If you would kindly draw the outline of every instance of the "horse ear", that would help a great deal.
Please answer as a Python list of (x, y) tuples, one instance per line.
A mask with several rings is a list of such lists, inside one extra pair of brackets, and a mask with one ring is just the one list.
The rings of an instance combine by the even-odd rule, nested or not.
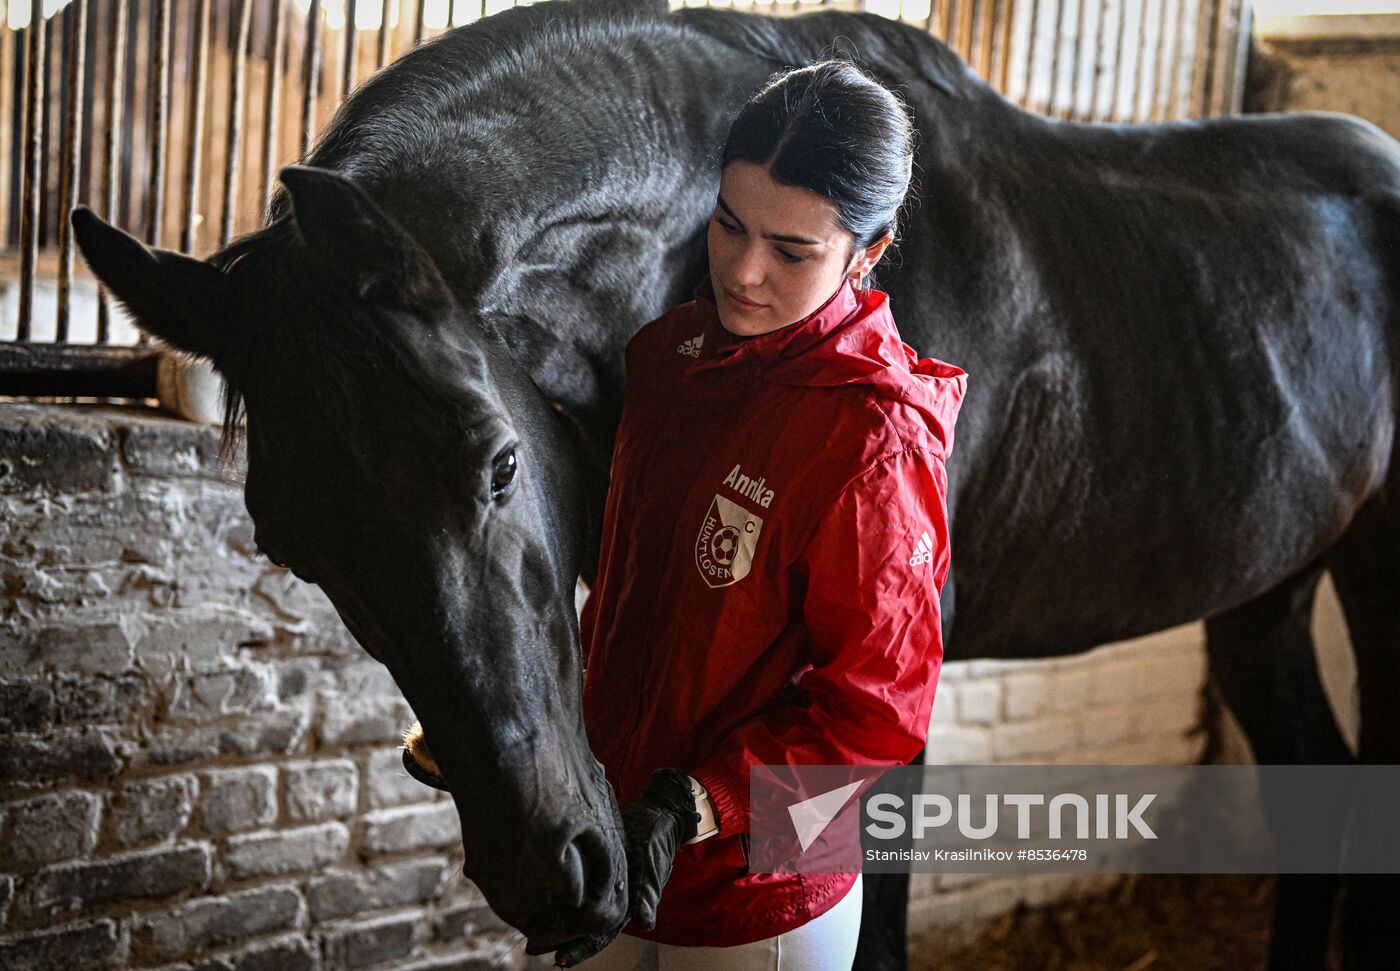
[(70, 217), (75, 239), (88, 265), (106, 288), (126, 306), (142, 328), (180, 350), (209, 358), (217, 365), (227, 338), (221, 325), (226, 276), (212, 264), (174, 252), (150, 248), (121, 230), (109, 225), (84, 205), (74, 208)]
[(335, 272), (348, 280), (362, 298), (377, 304), (421, 311), (444, 301), (447, 291), (429, 255), (355, 183), (332, 170), (302, 166), (285, 166), (278, 175), (291, 196), (294, 220), (305, 242)]

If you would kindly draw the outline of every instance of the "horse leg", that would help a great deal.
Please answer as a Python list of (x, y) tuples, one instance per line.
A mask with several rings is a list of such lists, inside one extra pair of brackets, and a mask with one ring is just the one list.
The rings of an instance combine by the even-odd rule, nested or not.
[[(1400, 765), (1400, 720), (1392, 712), (1400, 693), (1400, 558), (1400, 505), (1379, 500), (1359, 511), (1344, 536), (1329, 555), (1329, 567), (1344, 613), (1356, 661), (1361, 715), (1357, 761), (1372, 765)], [(1400, 910), (1400, 875), (1385, 874), (1347, 876), (1342, 911), (1342, 931), (1347, 971), (1395, 966), (1388, 930)], [(1354, 810), (1353, 833), (1389, 832), (1395, 811), (1393, 806), (1378, 805), (1376, 798), (1363, 798)], [(1364, 854), (1365, 835), (1354, 849)]]
[[(1207, 648), (1213, 679), (1245, 733), (1258, 764), (1344, 764), (1353, 760), (1323, 690), (1310, 628), (1314, 598), (1323, 567), (1320, 560), (1259, 597), (1206, 620)], [(1274, 968), (1323, 968), (1338, 881), (1334, 875), (1284, 874), (1279, 876), (1275, 893), (1269, 967)], [(1282, 843), (1294, 837), (1272, 821), (1273, 837)], [(1333, 833), (1340, 861), (1342, 832)]]

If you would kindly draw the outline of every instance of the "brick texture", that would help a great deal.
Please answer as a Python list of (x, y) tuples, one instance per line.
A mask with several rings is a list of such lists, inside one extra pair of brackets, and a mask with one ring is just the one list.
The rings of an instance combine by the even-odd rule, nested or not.
[(339, 860), (344, 856), (349, 840), (348, 832), (342, 824), (332, 823), (289, 830), (263, 832), (230, 837), (222, 859), (231, 877), (240, 878), (289, 874), (317, 870)]
[(89, 792), (72, 791), (25, 800), (7, 807), (4, 824), (0, 829), (0, 869), (21, 870), (37, 865), (73, 859), (90, 851), (95, 844), (101, 803), (97, 796)]
[(221, 897), (203, 898), (191, 902), (170, 912), (144, 916), (133, 922), (131, 940), (132, 953), (140, 958), (169, 959), (187, 956), (207, 948), (237, 942), (269, 932), (290, 929), (296, 922), (302, 906), (300, 893), (293, 887), (267, 887)]
[(216, 770), (204, 774), (200, 803), (202, 827), (210, 834), (223, 835), (270, 825), (277, 818), (277, 771), (265, 765), (245, 768)]
[(118, 927), (112, 920), (103, 920), (95, 923), (69, 926), (37, 933), (0, 939), (0, 967), (10, 971), (48, 971), (59, 968), (71, 971), (92, 967), (108, 960), (118, 951)]
[(210, 877), (211, 855), (208, 847), (200, 845), (135, 852), (112, 857), (99, 861), (59, 866), (42, 872), (26, 882), (23, 901), (29, 910), (56, 913), (86, 909), (119, 901), (156, 900), (207, 887)]

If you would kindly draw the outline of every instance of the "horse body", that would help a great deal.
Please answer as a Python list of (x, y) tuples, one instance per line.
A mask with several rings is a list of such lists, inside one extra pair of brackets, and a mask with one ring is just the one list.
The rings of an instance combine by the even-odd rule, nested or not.
[(1042, 657), (1136, 636), (1228, 610), (1262, 594), (1334, 545), (1360, 506), (1384, 486), (1395, 426), (1394, 367), (1395, 276), (1384, 247), (1400, 194), (1400, 154), (1368, 125), (1342, 116), (1228, 119), (1162, 126), (1084, 126), (1011, 118), (1014, 109), (997, 99), (976, 123), (986, 137), (960, 159), (928, 160), (928, 191), (900, 254), (906, 268), (887, 287), (906, 341), (966, 367), (976, 387), (959, 421), (962, 450), (950, 469), (957, 597), (948, 657)]
[[(506, 11), (414, 50), (354, 93), (308, 161), (325, 175), (287, 180), (264, 228), (203, 264), (162, 255), (153, 266), (85, 220), (77, 237), (96, 273), (168, 342), (209, 356), (247, 398), (250, 513), (291, 559), (315, 558), (315, 574), (359, 641), (388, 665), (423, 722), (463, 818), (469, 871), (501, 913), (542, 945), (616, 920), (617, 824), (579, 722), (576, 626), (559, 611), (576, 574), (590, 577), (622, 386), (622, 349), (636, 328), (687, 297), (705, 268), (704, 225), (718, 184), (717, 155), (730, 117), (772, 70), (820, 58), (839, 34), (909, 103), (917, 118), (919, 198), (884, 286), (906, 342), (970, 372), (949, 484), (955, 562), (944, 604), (946, 658), (1052, 656), (1206, 617), (1213, 672), (1262, 761), (1349, 760), (1321, 690), (1304, 617), (1323, 564), (1334, 569), (1363, 670), (1363, 707), (1400, 692), (1394, 617), (1384, 612), (1400, 577), (1393, 493), (1400, 148), (1366, 124), (1339, 116), (1230, 119), (1152, 126), (1088, 126), (1042, 120), (1005, 102), (932, 37), (879, 17), (828, 12), (778, 20), (707, 9), (609, 13), (606, 6), (544, 4)], [(470, 476), (453, 429), (428, 433), (444, 400), (461, 426), (513, 429), (524, 457), (521, 502), (460, 513), (443, 469)], [(1318, 910), (1329, 889), (1280, 892), (1288, 939), (1274, 954), (1308, 955), (1327, 931)], [(242, 317), (270, 316), (254, 340), (234, 321), (221, 336), (170, 313), (175, 292), (194, 302), (226, 287)], [(505, 817), (547, 892), (506, 889), (518, 869), (491, 830)], [(1397, 727), (1375, 718), (1363, 724), (1362, 760), (1400, 761)], [(303, 486), (333, 476), (344, 491), (334, 517), (309, 506)], [(320, 377), (354, 402), (334, 410), (287, 389)], [(360, 370), (314, 350), (336, 340), (365, 349)], [(303, 276), (347, 296), (335, 314), (313, 304)], [(399, 539), (377, 549), (396, 570), (367, 570), (355, 556), (390, 533)], [(861, 967), (901, 963), (865, 940)], [(508, 798), (476, 791), (474, 773), (484, 767)], [(896, 915), (866, 921), (870, 940)], [(298, 331), (327, 335), (305, 349)], [(420, 297), (385, 300), (397, 285)], [(563, 826), (578, 811), (592, 829)], [(373, 353), (399, 362), (376, 370)]]

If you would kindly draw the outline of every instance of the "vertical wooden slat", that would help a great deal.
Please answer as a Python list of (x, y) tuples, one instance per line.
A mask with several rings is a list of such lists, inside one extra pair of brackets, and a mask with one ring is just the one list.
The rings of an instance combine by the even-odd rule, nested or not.
[(209, 0), (195, 0), (194, 30), (190, 56), (192, 75), (187, 91), (188, 105), (185, 160), (182, 227), (180, 241), (181, 251), (190, 254), (194, 253), (199, 222), (199, 202), (202, 179), (202, 151), (204, 132), (207, 74), (209, 20)]
[(427, 0), (418, 0), (417, 7), (417, 12), (414, 20), (413, 43), (416, 48), (424, 40), (426, 7)]
[(42, 140), (40, 151), (41, 166), (39, 174), (40, 212), (37, 222), (39, 250), (43, 251), (52, 240), (52, 219), (56, 193), (52, 191), (54, 181), (52, 177), (57, 168), (50, 163), (55, 154), (54, 145), (62, 136), (62, 97), (64, 82), (62, 57), (64, 48), (62, 22), (51, 17), (45, 31), (45, 67), (43, 115), (40, 125)]
[(397, 11), (397, 0), (382, 0), (381, 9), (381, 22), (379, 34), (376, 67), (381, 69), (392, 60), (393, 49), (392, 45), (393, 33), (391, 26), (391, 8)]
[(305, 157), (309, 152), (316, 133), (316, 118), (321, 59), (321, 0), (311, 0), (307, 19), (303, 79), (304, 86), (303, 101), (301, 156)]
[(1055, 29), (1053, 39), (1052, 55), (1050, 75), (1050, 91), (1045, 108), (1045, 114), (1056, 117), (1059, 92), (1060, 69), (1062, 58), (1062, 50), (1066, 25), (1065, 20), (1067, 13), (1067, 0), (1056, 0)]
[(153, 245), (160, 245), (164, 200), (164, 179), (166, 163), (167, 129), (170, 96), (171, 0), (157, 0), (155, 7), (155, 39), (152, 55), (152, 72), (155, 82), (151, 103), (152, 109), (150, 139), (150, 175), (148, 189), (146, 220), (147, 242)]
[(43, 136), (41, 149), (39, 239), (40, 250), (48, 248), (54, 239), (54, 219), (56, 215), (58, 166), (53, 163), (61, 154), (63, 97), (66, 79), (63, 67), (67, 24), (51, 15), (46, 34), (44, 118), (41, 125)]
[(357, 14), (358, 0), (346, 0), (345, 31), (343, 40), (342, 81), (341, 95), (343, 100), (348, 98), (356, 83), (358, 64), (358, 32), (355, 25), (355, 19)]
[(1212, 69), (1209, 88), (1209, 97), (1205, 114), (1209, 116), (1220, 115), (1224, 97), (1224, 91), (1228, 70), (1227, 60), (1230, 46), (1228, 42), (1226, 26), (1233, 0), (1216, 0), (1216, 15), (1211, 35), (1212, 52)]
[(233, 56), (230, 69), (228, 154), (224, 170), (223, 195), (224, 203), (220, 226), (219, 245), (224, 246), (233, 238), (238, 206), (239, 182), (244, 126), (244, 100), (253, 0), (239, 0)]
[(1176, 13), (1173, 44), (1171, 54), (1171, 69), (1168, 82), (1170, 86), (1167, 103), (1166, 116), (1170, 121), (1181, 118), (1180, 92), (1182, 73), (1182, 65), (1187, 19), (1188, 3), (1184, 0), (1173, 0)]
[(1024, 107), (1030, 107), (1032, 91), (1035, 78), (1034, 72), (1038, 43), (1038, 35), (1040, 0), (1032, 0), (1029, 16), (1028, 35), (1025, 63), (1025, 82), (1020, 103)]
[(1192, 78), (1190, 114), (1197, 117), (1205, 116), (1213, 51), (1211, 26), (1214, 22), (1214, 15), (1216, 0), (1200, 0), (1197, 17), (1196, 50), (1192, 65)]
[(100, 173), (97, 160), (100, 149), (101, 134), (105, 129), (105, 119), (101, 113), (102, 79), (106, 76), (105, 55), (105, 22), (100, 10), (111, 0), (89, 0), (84, 41), (86, 55), (83, 76), (82, 103), (85, 115), (80, 124), (80, 151), (83, 161), (75, 190), (75, 199), (93, 204), (98, 197)]
[[(155, 247), (160, 245), (165, 200), (164, 195), (171, 75), (171, 0), (154, 0), (154, 28), (152, 42), (152, 70), (154, 86), (151, 90), (149, 143), (150, 153), (146, 205), (146, 218), (147, 242)], [(149, 335), (143, 330), (137, 344), (143, 346), (149, 343)]]
[(1148, 46), (1148, 17), (1147, 0), (1138, 0), (1138, 22), (1136, 56), (1133, 77), (1132, 96), (1130, 102), (1130, 110), (1127, 121), (1143, 121), (1143, 113), (1140, 107), (1144, 88), (1146, 57)]
[[(121, 95), (125, 85), (126, 32), (128, 11), (127, 0), (112, 0), (107, 50), (108, 77), (104, 100), (106, 133), (104, 158), (102, 168), (102, 194), (105, 218), (112, 222), (118, 218), (119, 188), (117, 161), (121, 149), (124, 100)], [(110, 338), (108, 298), (104, 287), (99, 294), (97, 343), (107, 343)]]
[(74, 205), (76, 185), (81, 176), (81, 126), (83, 114), (82, 100), (86, 54), (87, 16), (87, 0), (74, 0), (64, 12), (65, 24), (69, 29), (66, 57), (67, 77), (64, 110), (64, 150), (61, 173), (58, 228), (59, 269), (56, 341), (63, 342), (68, 340), (71, 291), (74, 269), (74, 257), (68, 213)]
[(1118, 17), (1116, 27), (1116, 34), (1113, 46), (1113, 55), (1111, 71), (1111, 87), (1109, 109), (1107, 117), (1111, 122), (1123, 119), (1120, 109), (1120, 96), (1122, 92), (1123, 57), (1126, 28), (1127, 0), (1120, 0), (1118, 7)]
[(961, 57), (970, 64), (973, 60), (975, 39), (973, 35), (975, 19), (976, 7), (980, 0), (957, 0), (958, 10), (956, 33), (956, 49)]
[(138, 225), (145, 219), (145, 187), (149, 160), (147, 152), (150, 106), (148, 88), (153, 20), (150, 16), (151, 4), (159, 0), (131, 0), (127, 24), (128, 42), (123, 69), (127, 87), (117, 94), (126, 107), (127, 121), (122, 136), (122, 150), (118, 158), (117, 180), (123, 189), (121, 221), (127, 225)]
[(1164, 86), (1171, 74), (1165, 62), (1168, 49), (1166, 45), (1168, 22), (1168, 0), (1158, 0), (1158, 19), (1154, 49), (1154, 60), (1152, 93), (1146, 120), (1155, 122), (1163, 119), (1166, 111), (1166, 93)]
[(1235, 30), (1240, 18), (1242, 0), (1220, 0), (1214, 40), (1217, 50), (1215, 57), (1215, 69), (1212, 83), (1211, 116), (1219, 116), (1228, 113), (1234, 81), (1236, 51)]
[(1234, 54), (1228, 96), (1223, 108), (1224, 112), (1233, 115), (1242, 113), (1253, 24), (1253, 4), (1248, 2), (1237, 2), (1237, 14)]
[(40, 209), (41, 156), (43, 141), (43, 110), (46, 97), (46, 40), (47, 24), (43, 15), (42, 0), (31, 0), (31, 17), (26, 32), (24, 160), (21, 196), (21, 272), (17, 340), (24, 341), (30, 338), (36, 273)]
[(9, 247), (10, 229), (11, 182), (14, 162), (12, 130), (16, 89), (12, 84), (16, 69), (18, 32), (0, 26), (0, 249)]
[(1005, 0), (1004, 8), (998, 20), (999, 32), (999, 50), (995, 84), (1004, 96), (1010, 97), (1009, 85), (1016, 10), (1016, 0)]
[(1107, 72), (1106, 58), (1108, 47), (1106, 26), (1108, 19), (1109, 0), (1100, 0), (1096, 31), (1094, 37), (1094, 62), (1089, 109), (1086, 120), (1093, 121), (1101, 120), (1105, 116), (1100, 109), (1102, 101), (1103, 85)]
[(262, 207), (265, 213), (270, 203), (275, 188), (274, 169), (278, 161), (278, 138), (282, 80), (284, 71), (285, 25), (285, 0), (273, 0), (270, 15), (270, 28), (272, 32), (272, 40), (268, 63), (263, 110), (263, 144), (264, 148), (261, 173), (261, 182), (263, 194)]
[(996, 30), (995, 18), (1001, 6), (1000, 0), (978, 0), (977, 35), (979, 40), (977, 60), (979, 75), (990, 83), (994, 83), (993, 52)]
[(1076, 7), (1073, 54), (1071, 62), (1070, 99), (1063, 116), (1070, 119), (1076, 119), (1079, 115), (1079, 106), (1081, 89), (1082, 49), (1085, 36), (1085, 20), (1084, 11), (1089, 0), (1075, 0)]

